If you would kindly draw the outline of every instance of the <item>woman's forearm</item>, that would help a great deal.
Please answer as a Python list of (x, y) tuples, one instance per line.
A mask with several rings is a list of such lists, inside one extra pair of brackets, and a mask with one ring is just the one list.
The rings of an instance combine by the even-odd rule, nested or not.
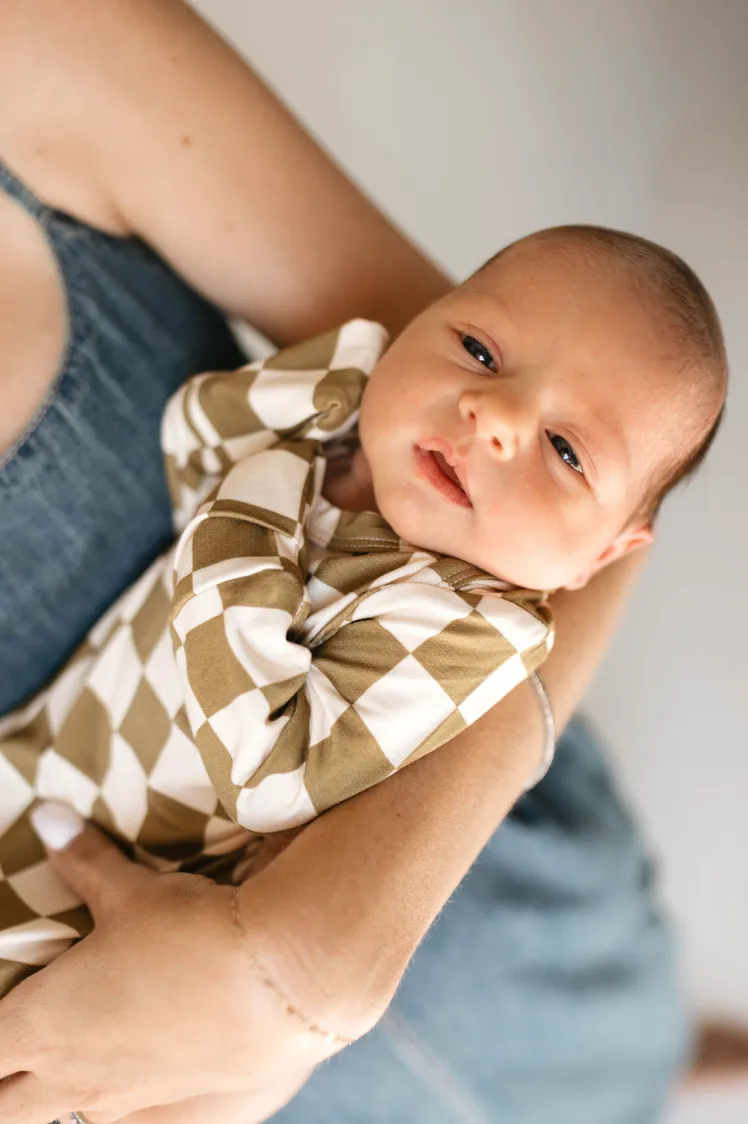
[(556, 642), (550, 657), (541, 670), (542, 678), (551, 697), (558, 733), (562, 731), (579, 705), (614, 635), (636, 580), (648, 557), (648, 549), (641, 549), (599, 573), (584, 589), (575, 592), (561, 591), (555, 595), (552, 602), (557, 624)]
[[(542, 724), (536, 698), (524, 684), (481, 721), (446, 746), (315, 822), (265, 871), (241, 890), (243, 911), (266, 968), (299, 1008), (340, 1035), (354, 1037), (368, 1028), (384, 1011), (414, 950), (434, 918), (535, 771), (542, 747)], [(543, 671), (560, 731), (578, 704), (609, 641), (644, 555), (628, 559), (603, 572), (586, 590), (557, 596), (558, 641)]]

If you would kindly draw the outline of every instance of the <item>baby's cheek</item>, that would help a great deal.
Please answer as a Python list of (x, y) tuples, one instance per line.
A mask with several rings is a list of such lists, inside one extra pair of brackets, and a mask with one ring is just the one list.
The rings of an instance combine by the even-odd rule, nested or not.
[(532, 588), (545, 587), (548, 578), (555, 570), (558, 560), (559, 544), (551, 521), (538, 518), (530, 506), (518, 507), (503, 505), (495, 510), (495, 515), (484, 528), (480, 549), (483, 567), (497, 576), (516, 585)]
[(386, 520), (400, 538), (418, 547), (461, 557), (459, 535), (450, 533), (450, 524), (437, 514), (425, 503), (423, 493), (407, 478), (399, 477), (393, 481), (383, 494), (379, 509)]

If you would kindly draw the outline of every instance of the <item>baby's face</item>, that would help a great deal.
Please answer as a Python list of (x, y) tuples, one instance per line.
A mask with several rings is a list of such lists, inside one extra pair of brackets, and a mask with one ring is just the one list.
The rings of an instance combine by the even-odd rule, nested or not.
[(652, 318), (625, 283), (548, 248), (528, 243), (511, 251), (414, 320), (381, 359), (365, 391), (360, 418), (360, 476), (370, 473), (378, 508), (402, 538), (430, 550), (460, 557), (513, 584), (542, 590), (582, 584), (594, 570), (651, 538), (647, 523), (631, 523), (652, 477), (670, 453), (695, 439), (683, 408), (673, 408), (677, 368)]

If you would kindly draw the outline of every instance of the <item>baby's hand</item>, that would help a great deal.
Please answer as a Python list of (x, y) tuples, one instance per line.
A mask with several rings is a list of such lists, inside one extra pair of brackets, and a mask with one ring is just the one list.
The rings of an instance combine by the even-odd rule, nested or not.
[(239, 884), (258, 874), (280, 855), (304, 827), (299, 827), (282, 832), (275, 832), (264, 837), (257, 845), (252, 847), (251, 852), (235, 869), (233, 879), (235, 884)]
[(331, 503), (344, 510), (353, 512), (377, 510), (370, 470), (362, 449), (359, 447), (328, 460), (321, 494)]

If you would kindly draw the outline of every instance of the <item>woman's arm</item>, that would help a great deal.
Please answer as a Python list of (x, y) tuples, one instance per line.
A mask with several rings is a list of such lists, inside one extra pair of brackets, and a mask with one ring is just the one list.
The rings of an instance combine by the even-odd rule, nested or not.
[[(242, 889), (245, 918), (264, 961), (299, 1007), (320, 1023), (351, 1037), (372, 1025), (385, 1010), (409, 960), (432, 921), (536, 770), (543, 743), (543, 727), (537, 700), (528, 685), (521, 686), (476, 724), (438, 751), (322, 817), (307, 828), (269, 868)], [(558, 729), (562, 730), (577, 707), (609, 643), (645, 555), (642, 551), (602, 571), (584, 591), (561, 593), (553, 600), (557, 621), (557, 642), (541, 673), (552, 700)]]
[[(49, 202), (114, 232), (142, 234), (196, 286), (225, 308), (243, 315), (283, 345), (359, 314), (380, 320), (395, 332), (449, 284), (349, 183), (235, 55), (178, 0), (6, 0), (0, 7), (0, 153)], [(193, 877), (157, 879), (111, 854), (100, 868), (82, 852), (77, 858), (76, 888), (96, 906), (97, 932), (0, 1002), (0, 1074), (26, 1072), (0, 1088), (0, 1117), (9, 1124), (41, 1124), (73, 1105), (115, 1104), (119, 1113), (216, 1089), (238, 1088), (317, 1061), (330, 1049), (312, 1041), (246, 963), (226, 916), (226, 891)], [(425, 930), (536, 768), (543, 736), (536, 700), (522, 687), (458, 740), (312, 824), (269, 869), (241, 889), (241, 910), (249, 942), (288, 999), (315, 1022), (353, 1038), (378, 1019)], [(561, 725), (578, 702), (614, 627), (637, 563), (625, 561), (600, 576), (588, 590), (558, 599), (558, 642), (544, 673)]]
[(395, 333), (450, 284), (365, 198), (248, 67), (186, 4), (171, 0), (6, 0), (0, 6), (0, 155), (51, 204), (116, 233), (135, 233), (151, 243), (192, 285), (230, 313), (243, 316), (280, 346), (307, 338), (356, 316), (378, 320)]
[[(251, 958), (231, 921), (230, 892), (193, 875), (156, 875), (130, 863), (92, 830), (57, 857), (58, 869), (93, 909), (95, 933), (0, 1001), (0, 1076), (18, 1074), (0, 1085), (0, 1116), (5, 1124), (43, 1124), (75, 1105), (104, 1122), (153, 1104), (165, 1104), (206, 1093), (249, 1090), (259, 1097), (283, 1081), (292, 1083), (339, 1046), (308, 1030), (309, 1021), (347, 1039), (361, 1035), (382, 1016), (415, 946), (537, 766), (543, 732), (535, 700), (523, 686), (452, 743), (312, 823), (267, 870), (240, 888), (240, 917)], [(613, 631), (639, 563), (631, 556), (597, 576), (588, 589), (557, 599), (558, 641), (544, 672), (560, 726), (577, 704)]]

